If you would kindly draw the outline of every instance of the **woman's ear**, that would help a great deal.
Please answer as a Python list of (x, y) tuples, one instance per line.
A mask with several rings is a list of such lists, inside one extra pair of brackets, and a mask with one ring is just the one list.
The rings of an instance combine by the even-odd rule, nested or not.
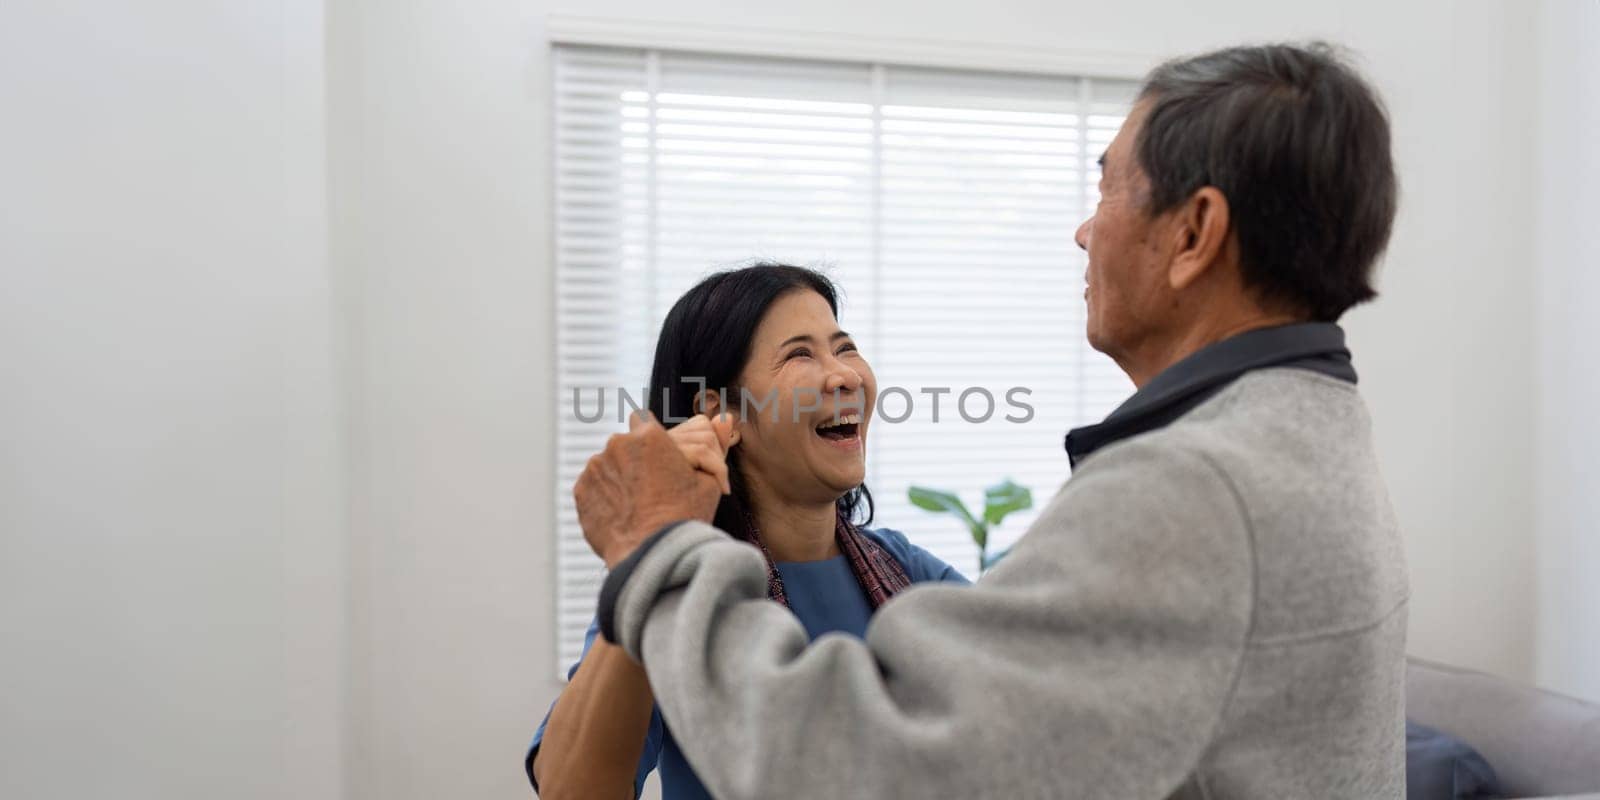
[(693, 406), (695, 413), (702, 414), (714, 418), (722, 407), (722, 395), (718, 392), (706, 389), (697, 393), (694, 399)]
[[(722, 392), (717, 392), (707, 389), (697, 393), (694, 402), (694, 409), (696, 413), (703, 414), (713, 419), (725, 411), (723, 403), (725, 397)], [(728, 444), (729, 448), (737, 444), (741, 439), (737, 419), (733, 424), (731, 440)]]

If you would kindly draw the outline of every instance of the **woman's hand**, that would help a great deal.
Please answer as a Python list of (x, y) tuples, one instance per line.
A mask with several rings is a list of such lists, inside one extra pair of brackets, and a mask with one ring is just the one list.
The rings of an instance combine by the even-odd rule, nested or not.
[(726, 460), (726, 450), (722, 443), (726, 441), (729, 448), (738, 441), (738, 432), (734, 430), (732, 417), (725, 413), (714, 420), (709, 416), (697, 414), (667, 431), (680, 450), (698, 470), (708, 473), (718, 480), (724, 494), (731, 494), (731, 487)]

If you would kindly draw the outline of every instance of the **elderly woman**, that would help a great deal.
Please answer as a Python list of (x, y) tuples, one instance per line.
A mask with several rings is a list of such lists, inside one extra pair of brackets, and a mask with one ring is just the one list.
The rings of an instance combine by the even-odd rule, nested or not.
[[(649, 392), (650, 410), (661, 420), (693, 418), (671, 430), (684, 453), (709, 472), (722, 470), (722, 454), (709, 420), (724, 410), (735, 413), (734, 443), (726, 457), (726, 493), (715, 513), (716, 526), (761, 549), (767, 560), (769, 597), (792, 610), (812, 639), (833, 631), (862, 636), (875, 608), (921, 580), (967, 582), (956, 570), (891, 530), (866, 528), (872, 517), (871, 497), (863, 483), (865, 444), (876, 396), (876, 378), (853, 338), (838, 327), (836, 287), (823, 275), (800, 267), (766, 264), (712, 275), (687, 292), (667, 315), (658, 341)], [(709, 797), (657, 710), (643, 669), (590, 626), (582, 659), (569, 672), (570, 682), (536, 733), (525, 764), (534, 788), (546, 797), (637, 797), (649, 772), (659, 767), (666, 800)]]

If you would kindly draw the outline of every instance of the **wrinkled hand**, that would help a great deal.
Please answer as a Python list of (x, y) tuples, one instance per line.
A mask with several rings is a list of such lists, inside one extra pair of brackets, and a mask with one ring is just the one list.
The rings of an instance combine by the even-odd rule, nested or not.
[[(727, 475), (724, 467), (721, 478), (697, 468), (670, 434), (644, 412), (631, 416), (629, 433), (612, 435), (603, 451), (591, 458), (573, 488), (579, 521), (589, 545), (610, 569), (628, 556), (645, 538), (669, 523), (689, 519), (712, 520)], [(732, 420), (725, 418), (709, 424), (716, 436), (715, 447), (724, 454), (732, 435)]]

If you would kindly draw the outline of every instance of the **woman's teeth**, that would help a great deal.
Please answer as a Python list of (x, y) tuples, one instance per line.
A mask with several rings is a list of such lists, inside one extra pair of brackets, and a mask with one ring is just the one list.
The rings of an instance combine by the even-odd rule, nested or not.
[(817, 430), (822, 431), (832, 428), (850, 425), (856, 425), (860, 423), (861, 419), (859, 414), (850, 414), (839, 417), (835, 419), (826, 421), (818, 425)]
[(860, 414), (848, 414), (819, 424), (816, 428), (818, 435), (833, 440), (846, 440), (856, 437), (861, 418)]

